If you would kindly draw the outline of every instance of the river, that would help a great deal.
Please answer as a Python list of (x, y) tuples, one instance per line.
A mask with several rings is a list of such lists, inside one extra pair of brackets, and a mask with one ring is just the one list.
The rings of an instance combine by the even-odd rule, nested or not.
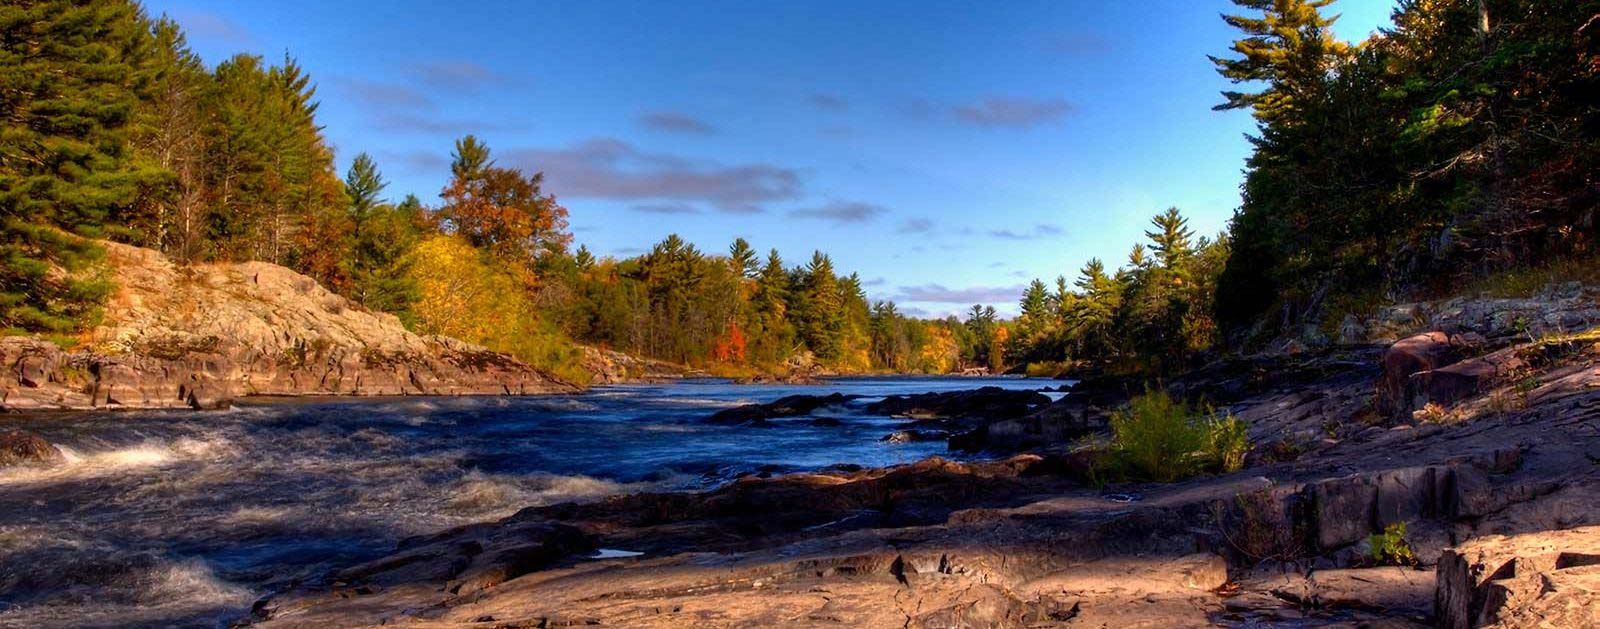
[[(865, 415), (863, 406), (886, 395), (995, 386), (1032, 390), (1057, 383), (1009, 378), (839, 378), (821, 386), (737, 385), (715, 380), (603, 387), (564, 397), (340, 398), (247, 402), (225, 411), (140, 411), (2, 416), (0, 426), (38, 432), (60, 448), (70, 462), (57, 468), (0, 470), (0, 627), (83, 626), (223, 626), (246, 614), (255, 598), (297, 579), (318, 577), (330, 569), (382, 555), (404, 537), (509, 516), (520, 508), (632, 492), (707, 489), (746, 473), (817, 470), (840, 462), (879, 467), (946, 453), (943, 442), (882, 443), (903, 421)], [(707, 425), (699, 421), (716, 410), (796, 393), (827, 394), (835, 391), (865, 397), (766, 429)], [(810, 418), (839, 417), (839, 426), (813, 426)]]

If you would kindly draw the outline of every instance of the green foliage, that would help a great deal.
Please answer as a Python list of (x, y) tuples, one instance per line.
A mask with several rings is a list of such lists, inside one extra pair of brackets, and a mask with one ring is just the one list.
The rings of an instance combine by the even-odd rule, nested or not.
[(1368, 557), (1375, 565), (1412, 566), (1417, 565), (1418, 561), (1414, 553), (1405, 540), (1406, 526), (1405, 522), (1396, 522), (1386, 526), (1383, 532), (1370, 535)]
[(1128, 407), (1115, 413), (1110, 422), (1112, 440), (1107, 457), (1110, 472), (1117, 477), (1163, 482), (1172, 482), (1209, 470), (1228, 472), (1240, 470), (1249, 447), (1245, 424), (1232, 416), (1219, 417), (1214, 413), (1174, 399), (1163, 390), (1151, 390), (1130, 400)]
[(1414, 297), (1483, 289), (1499, 294), (1537, 291), (1537, 273), (1512, 273), (1474, 288), (1472, 279), (1517, 265), (1540, 266), (1549, 259), (1593, 257), (1597, 225), (1591, 220), (1593, 173), (1600, 169), (1600, 102), (1591, 97), (1597, 81), (1592, 62), (1592, 35), (1575, 36), (1600, 7), (1593, 2), (1443, 0), (1400, 3), (1390, 29), (1352, 48), (1329, 41), (1322, 2), (1242, 0), (1236, 3), (1261, 14), (1224, 18), (1245, 35), (1232, 46), (1239, 58), (1217, 61), (1219, 72), (1230, 79), (1262, 82), (1262, 93), (1226, 95), (1225, 108), (1252, 107), (1259, 125), (1243, 188), (1244, 203), (1230, 224), (1235, 246), (1217, 287), (1215, 319), (1235, 334), (1256, 329), (1264, 336), (1334, 317), (1342, 292)]
[(141, 188), (157, 183), (162, 175), (136, 159), (129, 145), (139, 98), (149, 76), (143, 71), (150, 54), (149, 22), (135, 5), (124, 2), (35, 1), (0, 4), (0, 109), (6, 121), (0, 137), (0, 327), (58, 333), (74, 331), (92, 324), (110, 287), (92, 268), (100, 248), (76, 236), (136, 238), (139, 234), (120, 228), (131, 224)]
[(1243, 469), (1246, 456), (1251, 448), (1250, 444), (1247, 425), (1235, 416), (1230, 414), (1223, 416), (1213, 416), (1206, 420), (1206, 456), (1221, 473), (1230, 473)]
[(1057, 277), (1054, 294), (1041, 280), (1032, 282), (1020, 301), (1022, 314), (1012, 327), (1006, 354), (1021, 363), (1077, 361), (1107, 366), (1118, 370), (1160, 373), (1180, 370), (1188, 365), (1191, 357), (1212, 347), (1216, 340), (1216, 327), (1211, 316), (1217, 281), (1232, 248), (1227, 234), (1195, 239), (1179, 209), (1170, 208), (1152, 217), (1147, 235), (1149, 246), (1139, 242), (1131, 249), (1128, 264), (1111, 275), (1099, 259), (1090, 259), (1070, 287), (1065, 277)]

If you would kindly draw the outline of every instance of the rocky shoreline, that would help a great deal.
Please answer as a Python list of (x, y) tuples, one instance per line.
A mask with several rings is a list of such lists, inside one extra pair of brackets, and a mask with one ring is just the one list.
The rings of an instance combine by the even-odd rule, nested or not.
[(262, 262), (177, 266), (156, 251), (105, 242), (117, 289), (107, 306), (105, 320), (70, 350), (44, 340), (20, 337), (0, 338), (0, 411), (226, 407), (232, 399), (245, 396), (530, 394), (572, 392), (579, 388), (511, 357), (448, 337), (415, 335), (391, 315), (369, 311), (285, 268)]
[[(1047, 626), (1589, 626), (1600, 620), (1600, 336), (1503, 334), (1494, 329), (1444, 325), (1393, 344), (1369, 343), (1221, 362), (1167, 383), (1185, 397), (1206, 399), (1247, 422), (1253, 447), (1243, 471), (1167, 484), (1102, 484), (1094, 475), (1095, 441), (1135, 383), (1090, 377), (1056, 403), (1020, 396), (977, 403), (994, 393), (905, 397), (876, 403), (914, 422), (942, 422), (954, 447), (985, 450), (999, 459), (960, 464), (936, 458), (892, 468), (744, 478), (712, 492), (622, 495), (596, 504), (529, 508), (505, 520), (407, 540), (388, 557), (342, 570), (259, 601), (252, 622), (266, 626), (680, 626), (1032, 627)], [(842, 400), (818, 396), (727, 411), (720, 421), (750, 425)], [(1402, 560), (1384, 561), (1387, 545), (1405, 548)]]

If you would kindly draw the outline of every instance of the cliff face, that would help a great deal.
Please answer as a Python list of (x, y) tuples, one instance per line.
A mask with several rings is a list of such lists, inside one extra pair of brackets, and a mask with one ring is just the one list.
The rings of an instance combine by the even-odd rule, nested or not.
[(0, 339), (0, 410), (209, 407), (223, 406), (234, 397), (258, 395), (400, 395), (531, 394), (575, 391), (576, 387), (506, 355), (447, 337), (417, 335), (405, 329), (393, 315), (371, 312), (287, 268), (260, 262), (179, 267), (153, 250), (107, 243), (108, 257), (118, 289), (107, 305), (105, 319), (78, 348), (66, 351), (49, 342), (17, 337)]

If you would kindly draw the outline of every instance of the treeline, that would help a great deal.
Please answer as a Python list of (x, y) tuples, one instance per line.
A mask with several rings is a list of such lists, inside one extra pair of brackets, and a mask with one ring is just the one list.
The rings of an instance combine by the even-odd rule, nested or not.
[(1337, 319), (1380, 302), (1448, 288), (1476, 276), (1565, 256), (1593, 255), (1600, 190), (1596, 177), (1600, 152), (1600, 2), (1593, 0), (1403, 0), (1393, 14), (1394, 27), (1349, 47), (1329, 34), (1328, 0), (1234, 0), (1261, 13), (1225, 18), (1247, 36), (1234, 43), (1232, 58), (1214, 60), (1222, 75), (1264, 89), (1226, 94), (1222, 109), (1250, 109), (1258, 120), (1240, 208), (1231, 225), (1235, 247), (1218, 286), (1217, 320), (1235, 339), (1262, 338)]
[(1401, 0), (1393, 14), (1394, 25), (1351, 47), (1332, 36), (1330, 0), (1233, 0), (1248, 13), (1223, 17), (1243, 34), (1228, 57), (1212, 57), (1219, 74), (1258, 91), (1225, 92), (1218, 109), (1249, 109), (1258, 123), (1242, 189), (1243, 201), (1224, 235), (1187, 246), (1187, 231), (1175, 210), (1155, 218), (1148, 249), (1136, 246), (1127, 264), (1114, 273), (1092, 260), (1070, 286), (1060, 277), (1053, 288), (1037, 280), (1025, 291), (1008, 350), (1011, 364), (1081, 361), (1156, 372), (1182, 367), (1210, 350), (1247, 348), (1284, 336), (1313, 340), (1332, 331), (1347, 314), (1361, 314), (1387, 302), (1446, 293), (1490, 273), (1560, 260), (1594, 260), (1600, 190), (1600, 3), (1595, 0)]
[(1073, 280), (1058, 275), (1052, 287), (1035, 278), (1020, 298), (1020, 315), (1012, 322), (1001, 346), (1008, 362), (1018, 365), (1032, 364), (1044, 374), (1058, 371), (1075, 361), (1095, 363), (1126, 371), (1157, 372), (1182, 368), (1193, 354), (1209, 349), (1217, 340), (1217, 327), (1212, 316), (1217, 281), (1232, 249), (1228, 234), (1196, 238), (1178, 208), (1171, 208), (1151, 218), (1151, 229), (1145, 233), (1148, 243), (1133, 244), (1125, 264), (1112, 271), (1098, 258), (1088, 261)]
[(566, 209), (544, 190), (542, 174), (498, 166), (486, 145), (469, 135), (455, 142), (449, 182), (432, 205), (411, 196), (392, 204), (379, 167), (367, 154), (357, 155), (341, 180), (316, 115), (315, 87), (292, 58), (273, 64), (243, 53), (208, 69), (187, 46), (179, 26), (167, 18), (152, 19), (127, 0), (9, 2), (0, 9), (0, 113), (9, 123), (0, 150), (0, 331), (68, 336), (94, 324), (110, 287), (93, 239), (110, 239), (161, 250), (180, 262), (264, 260), (291, 267), (373, 310), (393, 313), (415, 331), (451, 335), (511, 353), (573, 379), (586, 379), (576, 341), (741, 374), (809, 362), (840, 370), (951, 371), (983, 358), (970, 326), (954, 321), (924, 321), (902, 316), (890, 303), (869, 304), (857, 275), (839, 273), (820, 251), (804, 265), (787, 267), (774, 249), (763, 259), (741, 238), (723, 255), (707, 254), (672, 234), (643, 256), (597, 259), (583, 246), (572, 251)]

